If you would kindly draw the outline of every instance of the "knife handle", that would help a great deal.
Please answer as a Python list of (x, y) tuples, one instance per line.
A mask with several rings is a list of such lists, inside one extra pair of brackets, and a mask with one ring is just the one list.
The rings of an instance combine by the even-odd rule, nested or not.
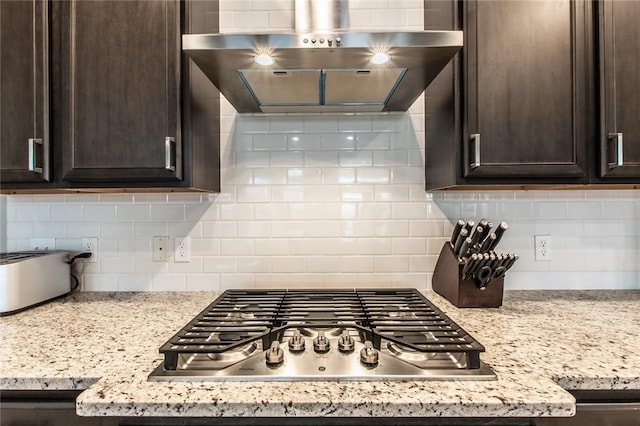
[(472, 238), (468, 237), (463, 241), (458, 253), (455, 254), (460, 258), (468, 257), (467, 254), (469, 249), (472, 245)]
[(462, 245), (468, 236), (468, 232), (466, 229), (462, 229), (459, 234), (458, 237), (455, 242), (453, 249), (454, 254), (457, 256), (460, 251)]
[(496, 240), (493, 244), (493, 246), (490, 250), (494, 250), (502, 238), (502, 237), (509, 227), (509, 225), (505, 222), (500, 222), (500, 223), (494, 232), (496, 235)]
[(473, 253), (466, 261), (462, 271), (462, 278), (465, 279), (468, 275), (469, 271), (473, 265), (474, 265), (478, 258), (477, 254)]
[(455, 243), (460, 233), (460, 232), (466, 224), (466, 221), (462, 219), (459, 219), (454, 227), (450, 241), (452, 245), (455, 245)]
[(468, 220), (465, 226), (466, 231), (467, 229), (468, 235), (466, 236), (469, 236), (472, 232), (473, 228), (475, 224), (476, 223), (472, 220)]
[(488, 252), (492, 250), (495, 246), (495, 242), (497, 238), (496, 234), (492, 232), (489, 236), (490, 237), (486, 238), (482, 244), (480, 251), (484, 253), (484, 252)]

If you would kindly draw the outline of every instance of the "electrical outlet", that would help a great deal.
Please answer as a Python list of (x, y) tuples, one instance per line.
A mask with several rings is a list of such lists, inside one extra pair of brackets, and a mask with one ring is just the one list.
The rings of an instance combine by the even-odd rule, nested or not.
[(535, 249), (535, 261), (547, 261), (551, 260), (550, 235), (534, 235)]
[(174, 243), (174, 262), (178, 263), (181, 262), (185, 263), (190, 262), (190, 237), (186, 236), (184, 237), (176, 237)]
[(82, 252), (90, 252), (92, 253), (91, 257), (85, 260), (86, 262), (93, 263), (97, 263), (98, 253), (98, 237), (92, 237), (90, 238), (83, 238), (82, 243)]
[(154, 262), (164, 262), (168, 261), (169, 254), (168, 245), (169, 240), (168, 236), (154, 236), (152, 242), (152, 256)]
[(32, 250), (56, 250), (55, 238), (30, 238), (30, 246)]

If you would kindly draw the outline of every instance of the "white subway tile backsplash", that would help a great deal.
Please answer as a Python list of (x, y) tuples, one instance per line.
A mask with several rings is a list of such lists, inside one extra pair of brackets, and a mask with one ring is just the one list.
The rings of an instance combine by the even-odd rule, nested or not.
[(50, 222), (48, 223), (37, 222), (32, 224), (32, 229), (33, 235), (37, 235), (38, 237), (57, 238), (65, 238), (67, 233), (66, 230), (68, 226), (73, 226), (73, 224), (68, 225), (65, 223)]
[(198, 273), (203, 272), (203, 257), (197, 257), (192, 254), (190, 262), (173, 262), (173, 252), (168, 264), (169, 266), (169, 272), (174, 273), (182, 273), (186, 274), (191, 273)]
[(17, 204), (15, 207), (15, 222), (45, 222), (49, 221), (49, 206), (45, 204)]
[(286, 184), (302, 185), (321, 184), (322, 182), (323, 173), (321, 168), (290, 168), (286, 170), (286, 176), (283, 183)]
[(150, 219), (150, 206), (145, 204), (140, 205), (116, 205), (116, 215), (119, 221), (146, 221)]
[(149, 240), (155, 236), (168, 236), (168, 223), (162, 223), (144, 222), (142, 223), (138, 222), (134, 224), (134, 232), (133, 237), (137, 239), (147, 239)]
[(369, 273), (375, 269), (375, 264), (373, 256), (350, 256), (348, 257), (341, 257), (341, 262), (340, 271), (344, 273)]
[(117, 275), (113, 274), (93, 274), (85, 273), (83, 276), (83, 280), (81, 288), (84, 291), (117, 291)]
[[(7, 248), (9, 251), (22, 250), (27, 250), (31, 247), (28, 247), (29, 243), (28, 241), (25, 241), (21, 244), (17, 244), (17, 240), (22, 240), (29, 239), (33, 236), (38, 234), (33, 234), (33, 223), (29, 222), (12, 222), (7, 227)], [(16, 248), (12, 249), (14, 245), (14, 243)], [(40, 237), (42, 235), (37, 235)]]
[(603, 203), (599, 201), (585, 201), (583, 202), (577, 202), (569, 203), (567, 209), (569, 217), (579, 219), (597, 219), (602, 218), (603, 212)]
[(304, 186), (300, 185), (287, 185), (285, 186), (277, 186), (272, 188), (272, 202), (303, 202), (305, 199), (305, 193)]
[(378, 237), (409, 237), (409, 222), (405, 220), (400, 220), (388, 221), (376, 221), (375, 226), (375, 235)]
[(364, 220), (371, 219), (384, 219), (388, 223), (392, 223), (391, 221), (387, 221), (388, 219), (392, 219), (392, 205), (388, 203), (357, 203), (357, 217)]
[[(66, 232), (66, 237), (79, 239), (87, 237), (95, 237), (100, 235), (100, 222), (76, 222), (71, 226), (67, 227)], [(66, 247), (58, 243), (57, 244), (58, 247)]]
[[(169, 270), (168, 262), (155, 262), (150, 258), (144, 257), (134, 259), (133, 272), (137, 273), (160, 274), (167, 273)], [(110, 267), (112, 262), (118, 260), (110, 259), (104, 259), (107, 261), (102, 263), (104, 267)], [(115, 271), (118, 272), (131, 272), (129, 271)]]
[(392, 253), (395, 255), (426, 255), (426, 240), (423, 238), (393, 238), (392, 241)]
[(305, 156), (303, 151), (285, 151), (281, 152), (270, 152), (270, 167), (302, 167), (304, 164), (304, 160)]
[(605, 199), (602, 204), (603, 210), (603, 217), (607, 218), (624, 219), (630, 219), (638, 217), (638, 206), (637, 201), (617, 201)]
[(391, 255), (393, 256), (375, 256), (375, 272), (409, 272), (409, 256)]
[(374, 184), (381, 185), (388, 184), (390, 180), (390, 171), (386, 168), (366, 167), (356, 169), (356, 182), (360, 184)]
[[(233, 273), (237, 271), (237, 258), (232, 256), (219, 256), (213, 257), (205, 256), (203, 259), (203, 272), (208, 273)], [(221, 244), (225, 244), (224, 242)]]
[(111, 256), (107, 254), (100, 255), (100, 264), (101, 270), (107, 271), (110, 273), (122, 274), (123, 273), (134, 273), (134, 265), (135, 259), (131, 257), (123, 256)]
[(151, 276), (144, 274), (123, 274), (118, 276), (118, 291), (151, 291)]
[(312, 238), (316, 237), (320, 238), (325, 237), (323, 238), (337, 237), (339, 234), (339, 227), (337, 221), (307, 221), (305, 224), (304, 236)]
[(84, 206), (83, 211), (83, 220), (91, 222), (112, 222), (117, 220), (116, 213), (116, 209), (115, 205), (95, 204), (89, 204)]
[(186, 279), (185, 275), (181, 274), (164, 274), (162, 275), (156, 275), (152, 277), (151, 286), (153, 291), (186, 291)]
[[(283, 185), (287, 183), (288, 176), (289, 170), (282, 167), (277, 168), (262, 168), (253, 170), (253, 185)], [(238, 191), (238, 197), (242, 196), (241, 195), (240, 191)]]
[(287, 149), (292, 150), (298, 150), (305, 151), (318, 150), (322, 149), (322, 135), (316, 134), (288, 134), (287, 137)]
[(373, 151), (357, 151), (344, 151), (338, 152), (338, 159), (339, 157), (338, 165), (341, 166), (352, 167), (373, 166)]
[(356, 148), (356, 142), (359, 136), (357, 136), (349, 130), (348, 132), (344, 133), (326, 134), (322, 135), (321, 140), (321, 149), (325, 151), (338, 150), (352, 150)]
[(150, 221), (156, 221), (177, 222), (184, 221), (185, 217), (185, 205), (181, 204), (160, 204), (156, 205), (154, 204), (150, 206)]
[(49, 220), (53, 222), (70, 222), (81, 221), (83, 216), (83, 208), (81, 205), (73, 204), (52, 204), (49, 209)]
[(348, 167), (336, 167), (332, 168), (325, 168), (321, 169), (321, 175), (322, 183), (327, 184), (354, 184), (356, 181), (356, 169)]
[(277, 256), (281, 255), (283, 256), (292, 253), (290, 247), (290, 243), (288, 239), (280, 238), (274, 238), (270, 239), (255, 239), (255, 252), (256, 256)]
[(255, 253), (255, 242), (251, 239), (226, 239), (220, 241), (220, 252), (222, 256), (231, 256), (254, 255)]
[(218, 291), (220, 288), (220, 279), (218, 274), (186, 274), (186, 291)]

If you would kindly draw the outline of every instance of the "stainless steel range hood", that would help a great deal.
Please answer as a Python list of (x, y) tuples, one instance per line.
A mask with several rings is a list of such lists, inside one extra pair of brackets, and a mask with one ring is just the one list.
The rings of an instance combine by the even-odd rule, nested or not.
[[(240, 113), (386, 112), (407, 110), (462, 46), (462, 31), (378, 32), (345, 32), (347, 17), (346, 0), (296, 0), (296, 32), (272, 34), (183, 34), (183, 50), (187, 54)], [(387, 63), (372, 63), (372, 57), (377, 53), (386, 54)], [(259, 65), (260, 59), (266, 59), (266, 65)]]

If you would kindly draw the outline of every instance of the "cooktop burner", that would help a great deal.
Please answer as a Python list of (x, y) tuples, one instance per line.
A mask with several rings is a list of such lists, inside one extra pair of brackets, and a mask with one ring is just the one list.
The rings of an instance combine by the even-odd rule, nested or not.
[(159, 349), (165, 360), (148, 376), (151, 381), (230, 381), (385, 380), (463, 379), (483, 380), (496, 379), (492, 370), (479, 359), (485, 348), (415, 289), (355, 289), (346, 290), (227, 290)]

